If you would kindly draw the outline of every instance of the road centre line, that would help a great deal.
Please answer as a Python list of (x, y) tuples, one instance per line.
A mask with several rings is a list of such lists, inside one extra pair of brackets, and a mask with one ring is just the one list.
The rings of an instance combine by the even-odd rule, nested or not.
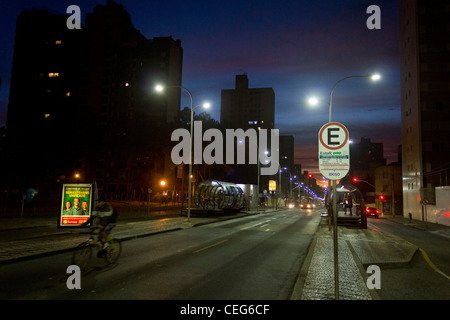
[(211, 245), (204, 247), (193, 252), (193, 253), (197, 253), (205, 250), (215, 246), (219, 245), (228, 241), (228, 239), (227, 239), (220, 241)]
[(419, 247), (419, 250), (422, 254), (424, 258), (429, 265), (433, 270), (441, 275), (447, 279), (450, 280), (450, 277), (443, 272), (434, 265), (430, 259), (427, 254), (423, 249)]

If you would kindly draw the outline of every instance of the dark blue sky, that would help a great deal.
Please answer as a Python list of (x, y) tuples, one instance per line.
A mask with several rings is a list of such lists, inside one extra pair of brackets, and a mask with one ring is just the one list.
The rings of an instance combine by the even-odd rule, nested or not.
[[(184, 51), (182, 84), (192, 92), (196, 106), (207, 100), (211, 103), (211, 116), (220, 121), (220, 100), (221, 90), (234, 88), (235, 75), (245, 73), (249, 76), (249, 87), (271, 87), (275, 90), (276, 128), (280, 129), (280, 134), (292, 134), (295, 138), (295, 162), (302, 164), (302, 169), (317, 172), (317, 134), (322, 125), (328, 122), (328, 105), (323, 104), (313, 109), (306, 105), (305, 99), (314, 93), (327, 101), (331, 88), (336, 81), (349, 75), (362, 75), (375, 72), (382, 74), (382, 80), (376, 83), (364, 78), (350, 79), (339, 84), (334, 93), (332, 120), (343, 123), (349, 130), (351, 139), (358, 143), (362, 137), (384, 143), (384, 153), (389, 162), (397, 160), (397, 148), (401, 141), (400, 95), (398, 25), (398, 3), (393, 0), (372, 1), (356, 0), (238, 0), (217, 1), (213, 0), (191, 0), (137, 1), (117, 0), (130, 14), (133, 25), (147, 38), (172, 35), (174, 39), (181, 39)], [(76, 4), (81, 8), (83, 22), (86, 13), (92, 12), (95, 5), (106, 4), (106, 0), (101, 1), (73, 0), (67, 1), (17, 0), (3, 1), (0, 7), (0, 76), (2, 80), (0, 91), (0, 125), (5, 124), (9, 92), (9, 87), (14, 41), (16, 17), (23, 9), (44, 8), (57, 13), (64, 13), (69, 5)], [(366, 13), (367, 7), (374, 4), (381, 8), (381, 30), (369, 30), (366, 26), (366, 21), (370, 15)], [(182, 107), (189, 105), (188, 97), (183, 92)]]

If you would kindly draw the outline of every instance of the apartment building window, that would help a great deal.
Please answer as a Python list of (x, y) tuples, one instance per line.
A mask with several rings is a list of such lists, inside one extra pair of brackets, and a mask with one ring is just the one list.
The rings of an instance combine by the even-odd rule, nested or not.
[(55, 77), (59, 77), (59, 72), (54, 72), (56, 73), (51, 72), (53, 73), (49, 73), (48, 76), (51, 78)]

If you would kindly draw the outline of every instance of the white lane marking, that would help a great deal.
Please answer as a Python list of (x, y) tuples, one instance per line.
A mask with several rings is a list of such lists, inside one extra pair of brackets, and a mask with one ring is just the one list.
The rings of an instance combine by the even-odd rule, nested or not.
[(265, 221), (252, 225), (242, 228), (240, 229), (243, 230), (244, 230), (255, 227), (270, 221), (271, 220), (265, 220)]

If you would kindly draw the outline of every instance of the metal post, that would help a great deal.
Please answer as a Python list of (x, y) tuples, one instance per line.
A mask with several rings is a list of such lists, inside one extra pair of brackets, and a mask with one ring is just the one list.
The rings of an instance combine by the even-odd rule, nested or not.
[(328, 179), (328, 227), (330, 232), (331, 230), (331, 215), (333, 208), (332, 209), (331, 194), (331, 181), (332, 180)]
[(149, 216), (149, 207), (150, 197), (150, 193), (148, 193), (147, 202), (147, 216)]
[(258, 152), (257, 163), (258, 164), (257, 167), (257, 206), (259, 210), (260, 204), (260, 198), (259, 194), (260, 188), (260, 163), (259, 144), (257, 147)]
[(192, 97), (191, 98), (191, 120), (190, 127), (191, 125), (190, 136), (189, 159), (189, 166), (188, 187), (188, 210), (187, 214), (188, 218), (188, 222), (190, 222), (191, 205), (192, 189), (192, 155), (193, 135), (193, 112), (194, 112), (193, 108), (193, 104)]
[(23, 218), (24, 206), (24, 202), (26, 198), (26, 197), (25, 193), (22, 197), (21, 213), (21, 218)]
[(277, 198), (277, 207), (278, 209), (278, 205), (279, 197), (282, 196), (282, 191), (281, 186), (282, 188), (281, 179), (281, 164), (279, 164), (279, 190), (278, 194), (279, 196)]
[(333, 199), (332, 201), (333, 205), (333, 209), (334, 231), (334, 264), (335, 286), (335, 300), (339, 300), (339, 276), (338, 255), (338, 241), (337, 230), (338, 232), (337, 225), (338, 208), (337, 203), (337, 194), (336, 190), (337, 184), (337, 180), (333, 180)]

